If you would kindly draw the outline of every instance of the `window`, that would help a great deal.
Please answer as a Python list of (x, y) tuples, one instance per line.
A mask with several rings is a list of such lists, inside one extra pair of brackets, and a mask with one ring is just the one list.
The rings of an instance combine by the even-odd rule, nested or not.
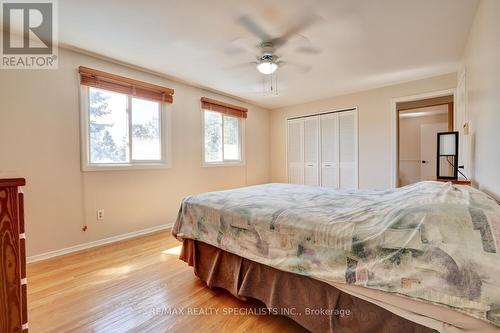
[(88, 86), (82, 86), (82, 142), (84, 142), (84, 160), (83, 169), (86, 171), (112, 169), (137, 168), (167, 167), (166, 132), (166, 113), (164, 105), (160, 101), (145, 99), (122, 93)]
[(219, 112), (203, 109), (203, 116), (204, 140), (204, 164), (208, 166), (225, 164), (228, 165), (239, 165), (243, 164), (242, 140), (243, 138), (243, 122), (242, 118), (236, 116), (228, 115)]

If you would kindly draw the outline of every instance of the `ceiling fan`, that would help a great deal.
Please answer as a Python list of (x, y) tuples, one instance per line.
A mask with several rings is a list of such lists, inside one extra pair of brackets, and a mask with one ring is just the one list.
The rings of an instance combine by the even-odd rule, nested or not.
[[(264, 75), (268, 75), (272, 74), (281, 67), (285, 65), (290, 65), (303, 72), (310, 71), (310, 66), (291, 63), (280, 60), (280, 56), (275, 53), (281, 48), (288, 43), (291, 38), (299, 36), (304, 40), (308, 39), (299, 33), (304, 30), (319, 20), (319, 17), (311, 14), (300, 18), (295, 25), (288, 29), (285, 33), (278, 37), (273, 37), (257, 24), (255, 19), (247, 15), (242, 16), (236, 21), (247, 30), (259, 39), (260, 43), (247, 49), (253, 53), (257, 52), (256, 60), (242, 65), (247, 65), (251, 64), (256, 66), (257, 70)], [(310, 45), (303, 45), (295, 48), (295, 51), (300, 53), (315, 54), (319, 53), (323, 50)]]

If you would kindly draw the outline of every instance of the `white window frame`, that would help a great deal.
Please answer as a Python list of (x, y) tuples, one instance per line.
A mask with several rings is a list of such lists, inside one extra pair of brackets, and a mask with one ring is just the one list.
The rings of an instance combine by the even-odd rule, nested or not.
[(163, 169), (171, 167), (171, 113), (170, 108), (163, 103), (159, 102), (160, 106), (159, 118), (160, 122), (160, 130), (161, 160), (132, 160), (131, 105), (131, 95), (126, 95), (128, 99), (127, 106), (127, 111), (129, 122), (129, 150), (130, 162), (126, 163), (91, 163), (90, 156), (89, 105), (89, 87), (82, 84), (80, 94), (80, 122), (81, 144), (81, 165), (82, 171), (102, 171), (155, 169)]
[(240, 134), (239, 132), (240, 140), (240, 160), (224, 160), (224, 120), (222, 120), (222, 136), (223, 140), (222, 145), (222, 153), (223, 161), (209, 162), (205, 161), (205, 111), (216, 112), (209, 110), (201, 108), (202, 139), (202, 163), (203, 167), (222, 167), (241, 166), (245, 166), (245, 155), (246, 157), (245, 148), (245, 120), (244, 118), (227, 115), (221, 113), (222, 116), (227, 116), (236, 118), (239, 120), (239, 124)]

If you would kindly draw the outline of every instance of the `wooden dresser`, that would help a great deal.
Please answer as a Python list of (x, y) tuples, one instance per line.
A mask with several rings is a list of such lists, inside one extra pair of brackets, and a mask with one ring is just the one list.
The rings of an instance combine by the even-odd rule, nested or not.
[(25, 179), (19, 178), (11, 179), (0, 179), (0, 332), (5, 333), (28, 333), (27, 320), (27, 292), (25, 240), (23, 204), (23, 194), (20, 188), (25, 185)]

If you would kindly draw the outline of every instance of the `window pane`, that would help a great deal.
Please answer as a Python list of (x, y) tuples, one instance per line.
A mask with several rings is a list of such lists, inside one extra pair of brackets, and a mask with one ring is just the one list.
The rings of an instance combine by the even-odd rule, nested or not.
[(240, 139), (239, 122), (239, 118), (236, 117), (224, 116), (224, 160), (241, 160), (240, 147)]
[(222, 114), (206, 110), (204, 112), (205, 151), (205, 162), (222, 162)]
[(108, 91), (94, 88), (89, 88), (89, 118), (90, 150), (90, 163), (125, 163), (129, 161), (128, 150), (128, 127), (127, 104), (127, 96), (123, 94)]
[(132, 124), (132, 160), (161, 160), (161, 138), (160, 115), (160, 104), (157, 102), (136, 98), (132, 98), (132, 106), (131, 110)]

